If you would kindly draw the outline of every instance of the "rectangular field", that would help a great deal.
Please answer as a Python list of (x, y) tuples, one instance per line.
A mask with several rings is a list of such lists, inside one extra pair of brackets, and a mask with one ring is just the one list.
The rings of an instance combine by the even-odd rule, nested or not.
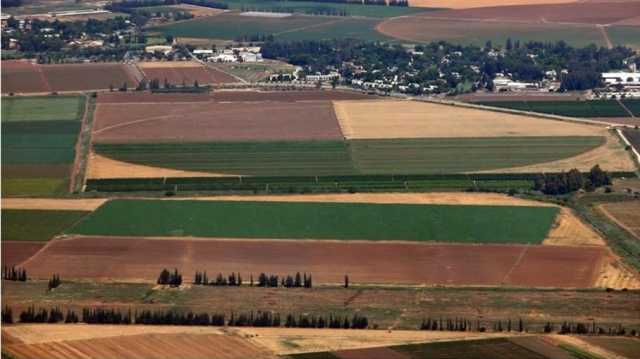
[(10, 267), (18, 265), (32, 256), (42, 248), (46, 244), (43, 242), (8, 241), (8, 239), (4, 239), (0, 242), (1, 248), (1, 252), (2, 265), (5, 266)]
[(592, 101), (505, 101), (481, 102), (480, 104), (497, 107), (551, 114), (572, 117), (598, 118), (615, 117), (629, 117), (629, 114), (614, 100), (596, 100)]
[(72, 226), (88, 213), (84, 211), (32, 210), (2, 209), (2, 241), (47, 241)]
[(82, 97), (75, 96), (37, 97), (9, 97), (3, 96), (1, 102), (2, 122), (29, 121), (52, 121), (56, 120), (63, 121), (77, 121), (83, 116), (85, 102)]
[[(418, 174), (457, 173), (499, 169), (536, 164), (573, 157), (602, 145), (602, 137), (512, 137), (490, 138), (447, 138), (379, 140), (251, 142), (234, 142), (154, 144), (124, 144), (98, 143), (94, 145), (94, 151), (99, 154), (117, 160), (140, 165), (219, 174), (271, 176), (310, 176), (366, 174)], [(153, 133), (153, 129), (149, 127), (147, 133)], [(145, 132), (140, 130), (141, 136), (145, 136)], [(123, 128), (123, 136), (133, 132), (126, 133)]]
[(608, 203), (602, 205), (602, 208), (607, 216), (611, 217), (614, 221), (630, 232), (640, 240), (640, 201), (632, 201)]
[(528, 207), (383, 204), (258, 202), (119, 200), (114, 200), (105, 204), (68, 231), (75, 234), (92, 235), (135, 236), (183, 236), (237, 238), (370, 240), (385, 241), (403, 240), (410, 241), (431, 241), (481, 243), (542, 243), (558, 213), (558, 207)]
[(3, 61), (2, 82), (2, 93), (34, 93), (63, 92), (67, 91), (72, 92), (109, 89), (110, 85), (117, 89), (125, 84), (130, 88), (137, 86), (138, 81), (124, 64), (118, 63), (61, 64), (49, 65), (40, 65), (17, 61), (8, 61), (6, 65)]
[(488, 244), (482, 245), (369, 242), (257, 240), (220, 240), (187, 238), (159, 239), (136, 237), (79, 237), (51, 241), (47, 247), (25, 263), (25, 267), (33, 278), (49, 278), (52, 273), (59, 273), (63, 278), (78, 279), (155, 282), (162, 268), (177, 268), (190, 281), (196, 270), (206, 270), (212, 278), (218, 273), (239, 272), (247, 284), (251, 274), (255, 280), (261, 272), (280, 274), (303, 272), (313, 275), (314, 284), (342, 283), (346, 273), (354, 284), (421, 284), (550, 287), (593, 287), (607, 257), (607, 249), (600, 247), (569, 247), (534, 245), (529, 246)]
[(96, 110), (96, 120), (93, 130), (93, 140), (97, 143), (125, 143), (129, 142), (144, 143), (154, 143), (171, 142), (175, 143), (221, 141), (239, 141), (330, 140), (343, 139), (331, 102), (327, 101), (299, 102), (224, 103), (220, 102), (174, 103), (159, 103), (152, 106), (145, 104), (113, 104), (99, 103)]
[(46, 97), (2, 98), (2, 195), (33, 195), (46, 196), (55, 195), (66, 191), (66, 184), (75, 155), (75, 147), (81, 124), (80, 120), (84, 113), (85, 103), (83, 97), (47, 96)]
[(384, 40), (389, 38), (376, 31), (375, 27), (379, 23), (379, 19), (364, 18), (313, 16), (296, 15), (285, 17), (244, 16), (237, 13), (229, 13), (212, 17), (195, 19), (168, 25), (156, 27), (150, 30), (177, 37), (223, 39), (227, 40), (248, 39), (256, 35), (265, 36), (271, 35), (278, 40), (317, 40), (339, 38), (353, 38), (365, 40)]

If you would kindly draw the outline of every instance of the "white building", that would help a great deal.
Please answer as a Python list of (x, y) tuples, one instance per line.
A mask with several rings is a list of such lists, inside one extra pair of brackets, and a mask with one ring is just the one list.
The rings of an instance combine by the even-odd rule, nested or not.
[(262, 62), (263, 60), (262, 55), (261, 53), (245, 52), (240, 52), (239, 55), (243, 62)]
[(172, 46), (162, 45), (155, 45), (153, 46), (149, 46), (145, 47), (145, 52), (150, 53), (160, 52), (166, 55), (170, 53), (172, 50)]
[(335, 78), (340, 79), (340, 74), (336, 73), (337, 72), (333, 72), (326, 75), (317, 74), (313, 75), (306, 75), (305, 79), (307, 80), (305, 81), (330, 81), (334, 79)]
[(213, 50), (209, 49), (195, 49), (193, 52), (194, 55), (198, 55), (202, 56), (209, 55), (213, 55)]
[(616, 72), (602, 73), (602, 78), (607, 86), (615, 86), (619, 85), (625, 88), (640, 88), (640, 72), (631, 72), (619, 71), (621, 72)]

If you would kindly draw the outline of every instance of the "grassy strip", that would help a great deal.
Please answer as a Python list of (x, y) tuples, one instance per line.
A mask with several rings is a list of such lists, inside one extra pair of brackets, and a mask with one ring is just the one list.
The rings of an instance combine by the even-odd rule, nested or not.
[(75, 193), (81, 192), (84, 186), (86, 171), (88, 163), (88, 158), (91, 147), (91, 138), (95, 108), (95, 97), (89, 96), (87, 100), (88, 104), (84, 127), (81, 127), (78, 152), (76, 155), (79, 162), (75, 164), (78, 171), (75, 174), (72, 191)]
[(142, 236), (183, 236), (237, 238), (375, 240), (435, 241), (473, 243), (542, 243), (559, 210), (555, 207), (477, 206), (334, 203), (253, 202), (197, 201), (116, 200), (108, 202), (67, 232), (88, 235)]
[(47, 241), (56, 235), (60, 233), (74, 224), (88, 213), (84, 211), (64, 211), (42, 210), (23, 210), (3, 209), (1, 221), (2, 223), (2, 240), (13, 241)]

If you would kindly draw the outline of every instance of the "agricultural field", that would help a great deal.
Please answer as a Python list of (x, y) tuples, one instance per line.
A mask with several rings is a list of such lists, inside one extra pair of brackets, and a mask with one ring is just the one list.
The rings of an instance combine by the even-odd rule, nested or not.
[(248, 63), (228, 64), (222, 63), (210, 65), (221, 69), (226, 72), (228, 72), (249, 82), (259, 82), (267, 79), (270, 75), (282, 73), (292, 72), (295, 70), (295, 66), (283, 62), (272, 60), (266, 60), (261, 63)]
[[(362, 240), (391, 241), (395, 240), (482, 243), (542, 243), (559, 209), (553, 207), (461, 206), (433, 205), (328, 203), (190, 201), (116, 200), (108, 202), (68, 231), (68, 233), (87, 235), (139, 236), (183, 236), (237, 238), (311, 239)], [(158, 220), (153, 222), (139, 220), (149, 216)], [(212, 224), (211, 215), (220, 220)], [(477, 228), (491, 229), (482, 232)]]
[(184, 84), (191, 87), (196, 80), (200, 85), (228, 83), (238, 82), (238, 80), (223, 72), (207, 67), (195, 62), (140, 62), (136, 64), (148, 81), (157, 80), (163, 85), (165, 81), (170, 84), (178, 86)]
[(455, 9), (461, 9), (498, 6), (517, 5), (553, 4), (575, 3), (577, 0), (412, 0), (408, 3), (413, 7), (433, 7)]
[(638, 238), (640, 241), (640, 201), (626, 201), (624, 202), (614, 202), (601, 205), (601, 210), (610, 218), (615, 222)]
[(279, 1), (267, 0), (269, 1), (251, 0), (224, 0), (223, 2), (229, 5), (229, 9), (247, 11), (260, 11), (311, 14), (323, 14), (342, 13), (348, 16), (379, 18), (385, 18), (438, 10), (433, 8), (422, 8), (418, 9), (409, 7), (387, 6), (373, 6), (354, 3), (349, 4), (335, 3), (324, 3), (308, 1), (300, 1), (283, 3)]
[(24, 1), (24, 5), (19, 7), (5, 7), (3, 12), (14, 16), (36, 14), (44, 14), (49, 12), (62, 11), (79, 10), (96, 9), (95, 1), (59, 0), (30, 0), (28, 1)]
[(130, 88), (137, 86), (138, 81), (131, 71), (126, 65), (119, 63), (60, 64), (52, 65), (38, 65), (23, 61), (3, 61), (2, 82), (2, 93), (38, 93), (61, 92), (73, 92), (108, 89), (112, 86), (117, 89), (125, 84)]
[(3, 345), (3, 351), (21, 359), (52, 359), (86, 357), (116, 358), (129, 359), (144, 357), (149, 359), (164, 358), (168, 355), (187, 356), (194, 359), (206, 358), (235, 359), (253, 358), (258, 359), (269, 359), (274, 357), (269, 351), (238, 336), (226, 334), (217, 328), (185, 327), (177, 327), (163, 326), (152, 328), (145, 326), (120, 326), (98, 325), (92, 326), (60, 325), (29, 325), (3, 328), (3, 338), (8, 335), (14, 340)]
[(625, 137), (637, 151), (640, 151), (640, 130), (636, 129), (624, 129), (622, 131)]
[(3, 196), (33, 195), (46, 196), (57, 195), (67, 191), (67, 185), (75, 155), (75, 147), (85, 107), (84, 98), (77, 96), (47, 97), (2, 97), (2, 104), (2, 192)]
[[(603, 127), (430, 103), (399, 101), (364, 101), (367, 96), (354, 93), (338, 92), (219, 92), (209, 95), (162, 96), (143, 94), (131, 95), (142, 103), (134, 103), (118, 95), (99, 96), (93, 135), (93, 151), (89, 168), (89, 178), (155, 177), (258, 176), (392, 175), (458, 173), (512, 169), (517, 172), (533, 172), (530, 166), (542, 166), (543, 170), (560, 171), (576, 167), (586, 171), (597, 163), (607, 170), (622, 171), (633, 170), (633, 164), (624, 150)], [(504, 156), (505, 148), (509, 148), (510, 157)], [(441, 126), (447, 120), (451, 126)], [(299, 116), (301, 110), (308, 115)]]
[(629, 109), (636, 117), (640, 117), (640, 100), (622, 100), (622, 102), (628, 110)]
[(237, 13), (226, 13), (213, 17), (201, 18), (155, 27), (148, 30), (176, 37), (221, 39), (228, 40), (247, 38), (258, 35), (265, 36), (271, 35), (277, 40), (317, 40), (339, 38), (351, 38), (367, 40), (385, 40), (389, 39), (374, 29), (380, 20), (370, 18), (336, 17), (295, 15), (284, 17), (254, 16), (247, 16)]
[[(572, 117), (596, 118), (619, 117), (630, 117), (629, 113), (614, 100), (597, 100), (593, 101), (501, 101), (479, 102), (479, 104), (496, 107), (535, 112)], [(624, 106), (635, 108), (640, 101), (627, 101)]]
[(88, 213), (84, 211), (56, 210), (38, 210), (34, 209), (30, 210), (10, 209), (3, 208), (2, 223), (2, 240), (13, 241), (47, 241), (72, 226)]
[(11, 267), (16, 266), (28, 259), (44, 247), (45, 242), (40, 242), (12, 241), (3, 239), (0, 243), (1, 247), (1, 257), (3, 266)]
[(637, 355), (640, 351), (640, 339), (634, 338), (599, 337), (582, 337), (581, 339), (585, 341), (590, 344), (603, 348), (617, 355), (632, 358)]

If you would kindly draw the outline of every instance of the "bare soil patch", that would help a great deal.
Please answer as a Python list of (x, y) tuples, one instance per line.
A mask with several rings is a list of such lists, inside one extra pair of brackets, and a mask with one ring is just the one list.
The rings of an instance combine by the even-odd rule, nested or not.
[(163, 168), (151, 166), (140, 165), (116, 160), (96, 154), (92, 152), (89, 156), (86, 177), (91, 179), (112, 178), (149, 178), (172, 177), (217, 177), (230, 176), (227, 174), (214, 173), (208, 172), (186, 171)]
[(418, 138), (459, 138), (531, 136), (602, 136), (607, 130), (594, 126), (490, 111), (413, 101), (338, 101), (334, 103), (336, 113), (345, 137), (349, 139)]
[(409, 3), (411, 7), (431, 7), (455, 9), (477, 8), (481, 7), (514, 5), (551, 4), (557, 4), (574, 3), (578, 0), (410, 0)]
[(341, 241), (235, 240), (176, 238), (73, 237), (50, 241), (48, 246), (24, 264), (33, 278), (48, 278), (53, 271), (66, 278), (125, 281), (155, 281), (159, 268), (177, 267), (186, 274), (201, 270), (216, 273), (240, 272), (246, 277), (252, 274), (256, 277), (260, 272), (285, 273), (300, 271), (312, 273), (315, 283), (341, 283), (346, 272), (355, 283), (402, 284), (495, 285), (542, 287), (593, 287), (603, 258), (607, 256), (607, 249), (599, 247), (569, 247), (534, 245), (461, 245), (398, 243), (345, 242)]
[(208, 7), (194, 5), (186, 4), (180, 4), (172, 6), (175, 8), (181, 9), (187, 11), (196, 17), (212, 16), (218, 15), (226, 11), (221, 9), (216, 9)]
[(636, 167), (628, 153), (620, 143), (621, 142), (606, 130), (600, 129), (600, 135), (604, 136), (606, 140), (605, 144), (594, 149), (571, 158), (553, 161), (539, 164), (501, 169), (500, 171), (506, 173), (556, 172), (564, 171), (575, 168), (581, 171), (589, 171), (594, 165), (598, 164), (602, 168), (608, 171), (635, 171)]
[(42, 249), (47, 242), (10, 241), (1, 241), (2, 265), (10, 267), (18, 265), (26, 260)]
[(40, 70), (39, 66), (26, 61), (16, 61), (9, 60), (5, 61), (2, 61), (2, 69), (1, 73), (2, 85), (2, 93), (28, 93), (49, 92), (51, 90), (44, 76)]
[(93, 211), (107, 201), (107, 199), (54, 199), (32, 198), (3, 198), (1, 203), (2, 209), (23, 209), (46, 210), (63, 210), (86, 211)]
[(182, 61), (173, 61), (169, 62), (142, 62), (137, 64), (139, 68), (148, 80), (157, 79), (163, 84), (165, 80), (174, 85), (180, 85), (184, 84), (190, 86), (196, 81), (200, 84), (235, 83), (236, 79), (223, 72), (204, 66), (196, 62)]
[(52, 91), (80, 91), (109, 89), (110, 85), (117, 89), (126, 83), (128, 87), (136, 87), (138, 83), (136, 79), (129, 71), (125, 64), (118, 63), (92, 63), (88, 64), (40, 65), (41, 70), (46, 78)]
[(416, 16), (427, 18), (462, 19), (467, 20), (498, 21), (509, 21), (543, 23), (566, 23), (597, 24), (609, 24), (640, 16), (640, 1), (627, 1), (625, 2), (580, 2), (564, 4), (532, 4), (513, 6), (502, 6), (506, 5), (469, 9), (461, 9), (420, 14)]
[(311, 103), (223, 103), (219, 102), (176, 104), (159, 103), (151, 107), (146, 104), (97, 104), (92, 138), (96, 142), (110, 143), (145, 142), (151, 143), (166, 142), (185, 142), (263, 140), (321, 140), (342, 139), (342, 135), (330, 101), (319, 101)]

